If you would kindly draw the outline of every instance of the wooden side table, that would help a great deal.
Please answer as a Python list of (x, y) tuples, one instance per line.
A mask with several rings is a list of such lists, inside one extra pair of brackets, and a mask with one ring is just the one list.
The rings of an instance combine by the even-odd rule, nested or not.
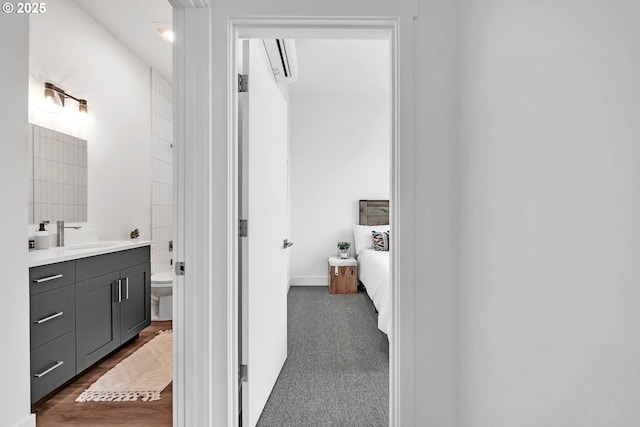
[(353, 294), (357, 293), (357, 260), (354, 258), (341, 259), (337, 257), (328, 257), (329, 273), (329, 292), (332, 294)]

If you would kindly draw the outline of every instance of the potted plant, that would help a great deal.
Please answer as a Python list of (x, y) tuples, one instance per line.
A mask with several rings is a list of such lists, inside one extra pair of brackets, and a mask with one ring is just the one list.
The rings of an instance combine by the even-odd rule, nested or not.
[(350, 258), (349, 257), (349, 253), (350, 243), (348, 242), (338, 242), (337, 246), (338, 250), (338, 254), (339, 258), (344, 259)]

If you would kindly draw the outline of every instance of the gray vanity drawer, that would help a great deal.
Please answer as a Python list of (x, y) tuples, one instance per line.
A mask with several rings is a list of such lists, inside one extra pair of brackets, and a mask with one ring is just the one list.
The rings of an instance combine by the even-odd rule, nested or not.
[(75, 283), (75, 261), (62, 262), (30, 268), (29, 273), (30, 295), (48, 291), (54, 289), (67, 285)]
[(30, 305), (30, 334), (31, 350), (75, 329), (75, 294), (76, 286), (74, 284), (63, 287), (31, 296)]
[(31, 351), (31, 403), (34, 403), (73, 377), (76, 373), (75, 360), (75, 332), (72, 331), (36, 349)]
[(97, 277), (119, 270), (149, 262), (150, 258), (150, 246), (146, 246), (97, 256), (78, 259), (76, 262), (76, 278), (78, 282)]

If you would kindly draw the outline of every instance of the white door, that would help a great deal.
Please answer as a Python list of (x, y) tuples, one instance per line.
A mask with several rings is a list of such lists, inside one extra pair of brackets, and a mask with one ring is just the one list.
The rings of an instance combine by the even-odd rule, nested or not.
[(287, 315), (286, 250), (283, 244), (288, 229), (287, 206), (287, 104), (277, 87), (269, 69), (261, 40), (250, 40), (242, 44), (243, 73), (248, 75), (248, 92), (239, 94), (241, 151), (240, 184), (242, 191), (240, 198), (240, 217), (248, 220), (248, 237), (240, 238), (241, 255), (241, 345), (242, 363), (248, 366), (248, 380), (242, 384), (242, 426), (255, 427), (287, 356)]

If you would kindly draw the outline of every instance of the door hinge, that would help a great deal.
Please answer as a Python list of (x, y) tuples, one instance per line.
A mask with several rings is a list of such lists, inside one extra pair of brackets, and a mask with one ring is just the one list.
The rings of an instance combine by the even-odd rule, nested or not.
[(240, 381), (243, 382), (247, 382), (248, 380), (248, 366), (244, 364), (241, 364), (240, 367), (239, 373)]
[(175, 274), (178, 276), (184, 276), (185, 274), (185, 263), (183, 262), (176, 262), (175, 265)]
[(238, 92), (242, 93), (247, 92), (248, 92), (248, 74), (238, 74)]
[(240, 219), (239, 222), (239, 236), (242, 237), (248, 237), (248, 220), (244, 219)]

